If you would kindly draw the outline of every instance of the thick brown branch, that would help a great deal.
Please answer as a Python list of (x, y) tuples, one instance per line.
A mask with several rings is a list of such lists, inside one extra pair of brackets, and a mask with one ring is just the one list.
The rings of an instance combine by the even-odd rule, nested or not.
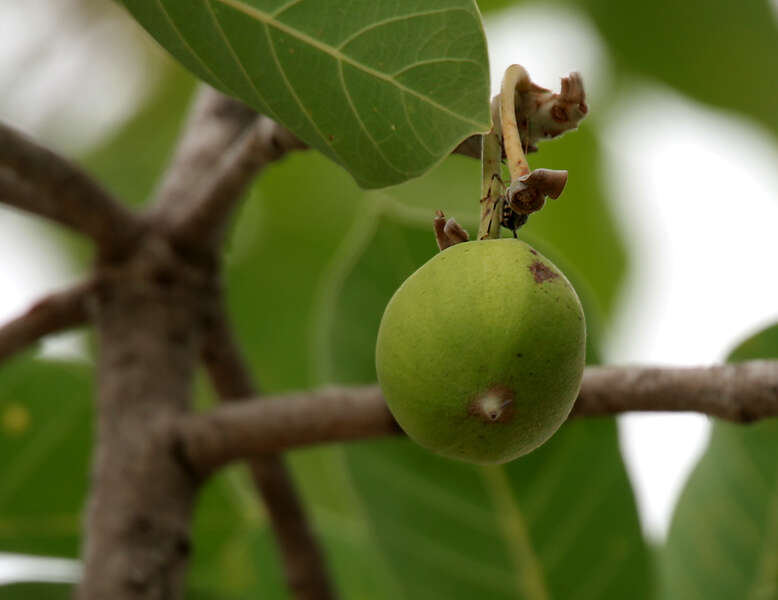
[(252, 126), (229, 149), (198, 193), (192, 197), (173, 222), (174, 235), (177, 240), (194, 244), (200, 247), (214, 247), (221, 241), (225, 226), (244, 189), (257, 173), (270, 163), (276, 161), (292, 150), (306, 148), (297, 138), (282, 126), (264, 116), (260, 116)]
[(36, 302), (22, 314), (0, 327), (0, 361), (21, 350), (47, 335), (82, 325), (88, 320), (88, 305), (95, 290), (95, 280), (90, 280), (62, 291), (51, 294)]
[(0, 202), (48, 218), (72, 228), (92, 238), (102, 250), (115, 249), (132, 236), (139, 226), (139, 220), (79, 168), (53, 152), (38, 145), (20, 133), (5, 125), (0, 123)]
[[(334, 598), (323, 555), (309, 525), (308, 520), (297, 494), (291, 477), (281, 456), (273, 454), (250, 459), (249, 466), (253, 479), (263, 498), (277, 539), (282, 552), (288, 585), (297, 600), (327, 600)], [(215, 388), (223, 400), (230, 401), (246, 399), (256, 395), (256, 389), (223, 313), (213, 323), (206, 335), (203, 358)]]
[[(179, 424), (184, 452), (198, 468), (213, 469), (236, 459), (320, 443), (363, 439), (396, 433), (400, 430), (388, 411), (378, 386), (335, 388), (263, 399), (220, 408), (208, 414), (189, 416)], [(571, 417), (602, 416), (634, 411), (693, 411), (737, 422), (748, 422), (758, 419), (778, 416), (778, 361), (753, 361), (744, 363), (703, 368), (592, 367), (586, 370), (581, 390)]]
[(132, 600), (177, 599), (183, 597), (183, 581), (190, 551), (190, 520), (200, 481), (167, 433), (166, 422), (190, 410), (190, 396), (198, 349), (202, 346), (202, 322), (212, 310), (215, 287), (212, 273), (179, 257), (163, 239), (149, 235), (126, 262), (103, 265), (101, 285), (95, 299), (94, 318), (100, 342), (98, 382), (96, 446), (92, 462), (91, 491), (85, 526), (88, 533), (83, 551), (84, 573), (77, 597), (82, 600)]
[(234, 460), (286, 450), (300, 446), (381, 436), (400, 431), (385, 404), (378, 386), (324, 389), (313, 392), (271, 397), (241, 403), (222, 406), (206, 414), (188, 416), (174, 424), (180, 437), (183, 451), (191, 463), (206, 471), (219, 467)]

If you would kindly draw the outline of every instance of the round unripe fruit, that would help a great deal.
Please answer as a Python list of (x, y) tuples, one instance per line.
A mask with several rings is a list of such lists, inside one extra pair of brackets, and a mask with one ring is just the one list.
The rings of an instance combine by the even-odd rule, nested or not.
[(389, 301), (379, 329), (376, 352), (378, 380), (390, 410), (401, 427), (416, 442), (440, 454), (479, 463), (507, 462), (534, 449), (547, 440), (567, 418), (579, 390), (585, 362), (585, 321), (580, 301), (566, 277), (548, 260), (526, 244), (513, 238), (467, 242), (454, 245), (433, 257), (406, 280)]

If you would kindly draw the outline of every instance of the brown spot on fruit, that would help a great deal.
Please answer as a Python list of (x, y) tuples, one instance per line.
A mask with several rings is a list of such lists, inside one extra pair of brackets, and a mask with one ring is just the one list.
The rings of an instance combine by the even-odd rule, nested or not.
[(476, 417), (486, 423), (507, 423), (514, 417), (514, 393), (507, 386), (497, 385), (489, 389), (484, 393), (478, 396), (469, 403), (468, 410), (468, 414)]
[(530, 265), (529, 269), (533, 275), (535, 282), (539, 284), (558, 277), (558, 274), (540, 261), (535, 261)]

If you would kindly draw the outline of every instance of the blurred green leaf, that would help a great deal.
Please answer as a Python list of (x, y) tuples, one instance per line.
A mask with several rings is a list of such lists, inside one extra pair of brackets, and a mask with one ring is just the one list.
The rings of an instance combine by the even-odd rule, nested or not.
[(759, 120), (778, 134), (778, 113), (775, 109), (778, 86), (778, 24), (767, 0), (746, 0), (735, 4), (728, 0), (711, 0), (704, 2), (676, 2), (672, 0), (661, 0), (649, 2), (613, 2), (606, 0), (582, 0), (611, 49), (611, 54), (623, 67), (658, 79), (699, 100), (724, 108), (740, 111)]
[[(304, 450), (291, 454), (297, 479), (324, 545), (338, 585), (344, 598), (519, 598), (531, 580), (541, 581), (550, 598), (649, 598), (651, 594), (651, 563), (640, 529), (632, 493), (621, 459), (613, 420), (570, 423), (544, 448), (503, 468), (485, 469), (440, 458), (403, 439)], [(309, 387), (330, 382), (374, 382), (374, 340), (385, 303), (403, 280), (437, 251), (431, 229), (432, 209), (439, 206), (456, 212), (461, 221), (476, 221), (479, 178), (477, 163), (454, 156), (422, 179), (375, 193), (358, 190), (345, 174), (313, 153), (295, 155), (266, 172), (240, 216), (230, 249), (228, 274), (231, 306), (244, 345), (264, 387), (271, 391)], [(559, 233), (560, 245), (573, 257), (576, 245)], [(523, 571), (527, 555), (538, 568)], [(514, 531), (526, 529), (523, 542), (514, 538)]]
[[(778, 419), (770, 419), (751, 425), (741, 425), (717, 421), (707, 450), (690, 477), (675, 510), (662, 560), (665, 597), (669, 600), (702, 598), (709, 600), (740, 598), (771, 599), (778, 597), (778, 472), (775, 459), (778, 454)], [(729, 360), (733, 362), (754, 359), (778, 359), (778, 325), (774, 325), (744, 341), (731, 353)]]
[(283, 570), (262, 504), (255, 491), (245, 467), (239, 466), (221, 472), (209, 481), (199, 496), (194, 522), (193, 537), (195, 541), (188, 579), (187, 597), (227, 600), (241, 600), (248, 597), (259, 597), (270, 600), (285, 600), (288, 596)]
[(4, 459), (0, 481), (0, 551), (74, 557), (78, 555), (90, 449), (92, 396), (91, 369), (79, 364), (45, 361), (22, 356), (0, 366), (0, 455)]
[(473, 0), (407, 0), (372, 3), (357, 9), (347, 0), (328, 1), (325, 15), (321, 3), (310, 0), (210, 0), (197, 4), (184, 0), (162, 0), (153, 4), (143, 0), (121, 0), (131, 13), (160, 43), (194, 73), (217, 88), (239, 98), (292, 130), (298, 137), (350, 171), (363, 187), (382, 187), (420, 175), (442, 159), (467, 135), (489, 129), (489, 75), (485, 41), (480, 17)]
[(70, 584), (42, 583), (17, 583), (19, 584), (0, 585), (0, 597), (3, 600), (71, 600), (74, 596), (74, 587)]

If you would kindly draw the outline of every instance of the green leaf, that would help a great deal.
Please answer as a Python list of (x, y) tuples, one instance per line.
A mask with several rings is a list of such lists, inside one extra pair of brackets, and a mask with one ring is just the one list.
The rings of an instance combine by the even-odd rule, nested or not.
[(362, 187), (381, 187), (416, 177), (444, 158), (467, 135), (489, 129), (489, 82), (486, 46), (480, 17), (473, 0), (407, 0), (356, 5), (349, 1), (281, 0), (121, 0), (131, 13), (160, 43), (194, 73), (212, 85), (240, 99), (291, 129), (298, 137), (350, 171)]
[(584, 0), (585, 4), (621, 66), (658, 79), (699, 100), (724, 108), (740, 111), (760, 120), (778, 134), (778, 113), (775, 109), (775, 100), (778, 96), (778, 29), (777, 22), (767, 0), (747, 0), (734, 4), (728, 0), (710, 0), (703, 3), (660, 0), (649, 2), (613, 2), (606, 0)]
[(262, 503), (255, 490), (245, 467), (239, 466), (221, 472), (209, 481), (198, 497), (193, 536), (195, 541), (188, 579), (187, 596), (239, 600), (248, 597), (261, 597), (267, 599), (287, 599), (288, 593), (283, 576), (283, 569)]
[(0, 551), (74, 557), (78, 555), (82, 522), (81, 515), (85, 497), (91, 434), (91, 369), (80, 364), (44, 361), (22, 356), (0, 366), (0, 454), (4, 461), (0, 489)]
[(4, 600), (69, 600), (74, 597), (75, 588), (69, 584), (43, 583), (17, 583), (19, 584), (0, 585), (0, 597)]
[[(709, 446), (688, 481), (676, 507), (662, 559), (665, 596), (668, 600), (702, 598), (709, 600), (738, 598), (771, 599), (778, 597), (778, 469), (774, 458), (778, 455), (778, 419), (770, 419), (748, 426), (716, 421)], [(729, 356), (734, 362), (752, 359), (778, 359), (778, 324), (745, 340)]]
[[(650, 558), (641, 534), (631, 489), (620, 457), (616, 429), (612, 419), (568, 424), (545, 447), (505, 467), (486, 469), (442, 459), (401, 438), (292, 452), (291, 463), (343, 598), (436, 598), (650, 598), (652, 591)], [(388, 298), (407, 276), (437, 251), (431, 229), (432, 207), (461, 207), (477, 216), (478, 166), (473, 178), (455, 176), (474, 164), (454, 156), (422, 179), (380, 192), (361, 192), (342, 173), (314, 154), (294, 156), (266, 172), (241, 215), (230, 249), (228, 274), (231, 306), (244, 345), (264, 387), (271, 391), (309, 387), (331, 382), (374, 382), (374, 344), (379, 321)], [(318, 200), (299, 205), (299, 197)]]

